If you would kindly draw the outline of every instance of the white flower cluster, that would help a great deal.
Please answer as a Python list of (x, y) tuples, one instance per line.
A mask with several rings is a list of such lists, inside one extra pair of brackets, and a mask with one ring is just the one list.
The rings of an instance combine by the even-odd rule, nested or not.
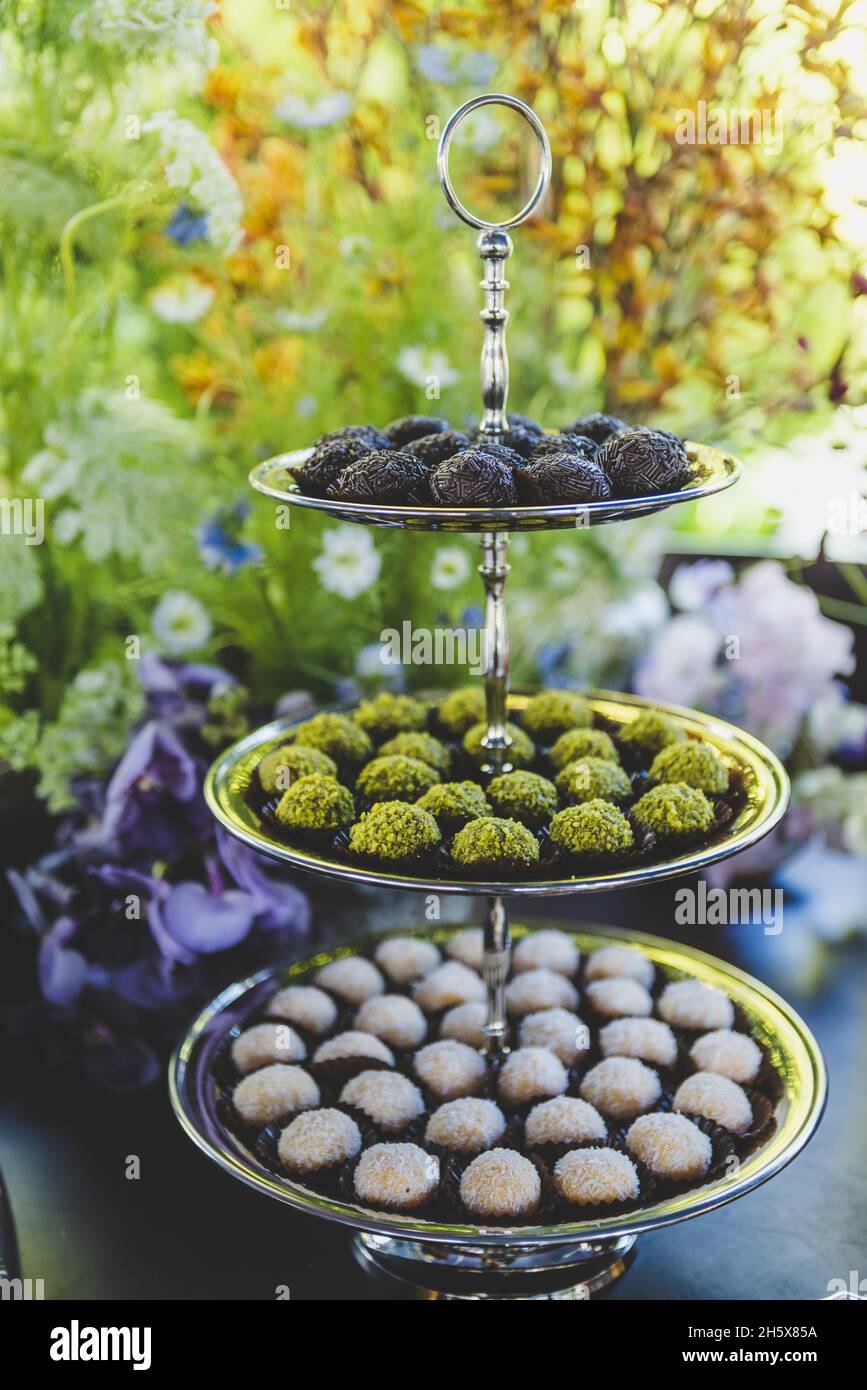
[(147, 61), (164, 58), (195, 67), (204, 72), (215, 63), (217, 55), (217, 42), (208, 32), (207, 22), (218, 10), (213, 0), (91, 0), (73, 19), (70, 30), (73, 39), (90, 43), (115, 57), (129, 61)]
[(207, 218), (207, 238), (227, 255), (234, 251), (242, 239), (243, 200), (238, 184), (205, 133), (188, 119), (178, 117), (174, 111), (169, 110), (154, 114), (143, 126), (144, 131), (159, 133), (166, 177), (171, 187), (184, 191)]

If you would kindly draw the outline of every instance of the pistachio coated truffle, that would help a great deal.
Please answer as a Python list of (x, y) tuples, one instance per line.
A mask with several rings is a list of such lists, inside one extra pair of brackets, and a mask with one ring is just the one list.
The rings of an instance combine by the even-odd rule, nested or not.
[(332, 712), (323, 712), (296, 726), (294, 740), (297, 744), (318, 749), (325, 753), (335, 761), (340, 769), (355, 769), (372, 757), (373, 746), (369, 737), (361, 727), (346, 716)]
[(308, 831), (320, 831), (337, 830), (351, 823), (355, 814), (354, 801), (351, 793), (334, 778), (317, 773), (298, 778), (283, 794), (275, 810), (276, 819), (290, 830)]
[(539, 844), (532, 832), (515, 820), (490, 817), (483, 817), (467, 823), (456, 835), (452, 843), (452, 857), (457, 864), (481, 872), (514, 872), (520, 869), (528, 869), (539, 862)]
[(595, 980), (609, 978), (626, 978), (636, 980), (649, 990), (654, 978), (654, 967), (652, 961), (637, 949), (614, 946), (600, 948), (591, 953), (587, 960), (585, 971), (587, 980)]
[(724, 1028), (709, 1032), (695, 1041), (690, 1050), (690, 1058), (699, 1071), (719, 1074), (743, 1085), (754, 1081), (762, 1065), (762, 1054), (760, 1048), (747, 1034)]
[(354, 1178), (355, 1192), (360, 1201), (369, 1206), (398, 1211), (411, 1211), (423, 1205), (437, 1190), (440, 1178), (439, 1160), (416, 1145), (407, 1143), (382, 1143), (373, 1145), (363, 1153), (355, 1169)]
[(492, 779), (487, 788), (487, 794), (496, 815), (516, 820), (532, 828), (545, 825), (558, 808), (558, 795), (553, 783), (541, 775), (527, 771), (519, 770), (499, 775)]
[(441, 1100), (448, 1100), (475, 1094), (481, 1089), (486, 1072), (484, 1059), (469, 1046), (453, 1040), (442, 1040), (424, 1046), (415, 1056), (414, 1063), (416, 1075), (434, 1096)]
[(406, 985), (427, 975), (441, 962), (440, 952), (433, 943), (411, 936), (395, 936), (379, 943), (374, 953), (376, 962), (394, 984)]
[(485, 1000), (485, 984), (477, 973), (459, 961), (449, 961), (436, 968), (417, 985), (414, 991), (414, 1000), (428, 1013), (435, 1013), (458, 1004)]
[(696, 1030), (731, 1028), (734, 1018), (734, 1011), (731, 1001), (723, 991), (715, 987), (706, 985), (697, 980), (688, 978), (667, 984), (658, 1001), (658, 1011), (662, 1019), (674, 1027)]
[(710, 744), (697, 740), (688, 740), (662, 749), (653, 760), (649, 773), (651, 781), (662, 784), (667, 783), (685, 784), (706, 793), (720, 795), (727, 791), (729, 784), (729, 773), (724, 763), (716, 751)]
[(285, 1020), (318, 1036), (327, 1033), (337, 1019), (337, 1008), (332, 998), (321, 990), (312, 986), (287, 986), (273, 995), (265, 1010), (269, 1016)]
[(625, 1017), (616, 1019), (602, 1027), (599, 1033), (599, 1044), (603, 1057), (616, 1056), (632, 1057), (656, 1066), (672, 1068), (677, 1060), (677, 1044), (675, 1036), (667, 1024), (655, 1019), (635, 1017)]
[(647, 1017), (652, 1013), (653, 1001), (646, 987), (634, 979), (615, 977), (593, 981), (587, 984), (585, 991), (586, 999), (596, 1013), (609, 1018), (630, 1016)]
[(576, 1014), (560, 1007), (541, 1010), (527, 1015), (522, 1019), (519, 1030), (520, 1047), (539, 1046), (554, 1052), (567, 1067), (572, 1066), (582, 1054), (590, 1048), (589, 1030)]
[[(511, 723), (507, 723), (506, 730), (511, 741), (509, 746), (507, 755), (514, 768), (522, 768), (530, 764), (535, 756), (535, 746), (524, 730)], [(463, 747), (466, 754), (479, 765), (486, 763), (489, 757), (489, 751), (482, 743), (488, 732), (487, 722), (481, 722), (472, 726), (463, 737)]]
[(276, 1062), (252, 1073), (239, 1082), (232, 1095), (234, 1108), (245, 1123), (251, 1125), (266, 1125), (285, 1114), (316, 1107), (320, 1102), (319, 1088), (310, 1076), (300, 1067)]
[(367, 1000), (363, 1003), (356, 1016), (354, 1027), (360, 1031), (372, 1033), (393, 1047), (401, 1049), (417, 1048), (426, 1036), (427, 1024), (423, 1013), (416, 1003), (402, 995), (384, 994)]
[(481, 971), (484, 951), (483, 932), (482, 928), (468, 928), (456, 933), (449, 941), (446, 948), (448, 955), (474, 970)]
[(270, 794), (286, 791), (294, 781), (301, 777), (318, 774), (333, 778), (337, 776), (337, 765), (333, 759), (320, 750), (296, 745), (282, 745), (264, 757), (257, 768), (260, 783), (264, 791)]
[(245, 1030), (233, 1042), (231, 1048), (232, 1061), (239, 1072), (245, 1074), (272, 1063), (302, 1061), (306, 1054), (304, 1042), (288, 1024), (262, 1023)]
[(362, 701), (353, 714), (354, 721), (377, 745), (401, 732), (424, 730), (427, 719), (427, 705), (408, 695), (383, 692), (371, 699)]
[(561, 1095), (536, 1105), (530, 1112), (525, 1123), (525, 1137), (527, 1144), (533, 1147), (550, 1144), (575, 1143), (591, 1140), (606, 1140), (608, 1127), (599, 1112), (591, 1105), (580, 1099)]
[(436, 848), (442, 838), (434, 816), (414, 805), (395, 800), (375, 803), (352, 827), (350, 833), (350, 849), (354, 852), (392, 863), (411, 861)]
[(512, 963), (513, 971), (517, 974), (540, 968), (551, 970), (567, 976), (574, 976), (580, 962), (580, 952), (571, 937), (565, 932), (553, 929), (531, 931), (519, 939), (513, 950)]
[(568, 857), (602, 857), (622, 853), (632, 848), (634, 841), (633, 831), (626, 817), (610, 802), (595, 798), (581, 804), (567, 807), (552, 818), (549, 829), (552, 842)]
[(358, 956), (347, 956), (331, 962), (320, 969), (315, 976), (316, 984), (352, 1004), (357, 1005), (374, 996), (382, 994), (385, 988), (385, 983), (381, 973), (370, 961)]
[(614, 803), (625, 803), (631, 794), (631, 784), (628, 776), (619, 765), (604, 759), (593, 757), (586, 757), (567, 764), (556, 777), (556, 788), (565, 805), (576, 805), (598, 799)]
[(500, 1148), (482, 1153), (470, 1163), (463, 1173), (460, 1184), (460, 1194), (463, 1204), (473, 1215), (483, 1218), (517, 1218), (531, 1215), (537, 1208), (541, 1199), (541, 1182), (539, 1174), (531, 1161), (514, 1151)]
[(388, 1047), (378, 1038), (371, 1034), (356, 1030), (348, 1030), (328, 1039), (319, 1046), (312, 1057), (315, 1064), (352, 1059), (369, 1059), (390, 1067), (394, 1065), (394, 1056)]
[(716, 1073), (697, 1072), (683, 1080), (675, 1093), (673, 1107), (675, 1111), (701, 1116), (714, 1122), (735, 1134), (743, 1134), (751, 1127), (753, 1115), (750, 1101), (740, 1086), (729, 1078)]
[(670, 745), (684, 741), (686, 737), (684, 730), (670, 717), (656, 710), (649, 709), (643, 711), (633, 720), (623, 725), (619, 732), (620, 741), (640, 754), (647, 762), (664, 748)]
[(697, 1125), (682, 1115), (669, 1113), (653, 1113), (636, 1118), (627, 1130), (626, 1141), (629, 1152), (659, 1178), (682, 1181), (698, 1178), (706, 1174), (711, 1164), (712, 1148), (710, 1140)]
[(455, 689), (446, 696), (438, 708), (437, 717), (440, 725), (449, 736), (455, 739), (461, 737), (474, 725), (485, 719), (486, 709), (485, 690), (479, 685)]
[(375, 1124), (388, 1131), (398, 1131), (404, 1128), (424, 1112), (424, 1101), (420, 1091), (408, 1078), (394, 1071), (369, 1070), (360, 1073), (345, 1084), (340, 1094), (340, 1103), (361, 1111)]
[(501, 1139), (506, 1127), (505, 1117), (500, 1109), (493, 1101), (478, 1098), (466, 1097), (445, 1103), (436, 1110), (428, 1122), (424, 1140), (457, 1153), (475, 1154), (491, 1148)]
[(628, 1120), (651, 1108), (660, 1099), (661, 1087), (657, 1073), (635, 1058), (611, 1057), (603, 1060), (587, 1072), (580, 1085), (580, 1096), (605, 1114), (619, 1120)]
[(473, 1001), (449, 1009), (443, 1017), (440, 1026), (440, 1036), (462, 1042), (474, 1048), (479, 1048), (483, 1045), (485, 1038), (483, 1027), (486, 1021), (487, 1012), (485, 1003)]
[(357, 779), (356, 788), (358, 794), (370, 801), (415, 801), (439, 780), (439, 774), (425, 762), (405, 756), (394, 755), (375, 758), (362, 769)]
[(407, 731), (399, 733), (384, 743), (379, 750), (379, 757), (400, 756), (424, 762), (440, 775), (447, 775), (450, 767), (451, 758), (448, 750), (440, 740), (425, 732)]
[(566, 1091), (568, 1084), (568, 1075), (561, 1061), (554, 1053), (543, 1047), (530, 1046), (518, 1048), (509, 1054), (500, 1071), (498, 1082), (499, 1097), (508, 1106), (520, 1106), (540, 1098), (561, 1095)]
[(581, 1206), (601, 1206), (637, 1200), (640, 1194), (640, 1185), (637, 1169), (630, 1158), (617, 1150), (608, 1148), (587, 1148), (566, 1153), (555, 1165), (553, 1177), (554, 1188), (565, 1201)]
[(481, 787), (476, 783), (469, 781), (435, 784), (418, 800), (417, 805), (434, 816), (441, 827), (450, 831), (459, 829), (469, 821), (491, 814), (491, 807)]
[(521, 1016), (549, 1008), (576, 1009), (578, 1001), (578, 992), (565, 976), (549, 969), (538, 968), (523, 972), (513, 977), (506, 988), (506, 1001), (508, 1012), (514, 1016)]
[(534, 740), (547, 744), (553, 743), (565, 730), (576, 728), (589, 728), (592, 723), (592, 715), (586, 700), (574, 691), (564, 690), (543, 690), (531, 698), (523, 712), (522, 725)]
[(587, 728), (569, 730), (557, 739), (549, 753), (550, 760), (556, 771), (561, 772), (569, 763), (589, 757), (597, 758), (614, 763), (620, 763), (615, 745), (609, 735), (601, 730)]
[(654, 832), (661, 839), (676, 839), (707, 832), (714, 826), (714, 811), (704, 792), (681, 783), (666, 783), (651, 788), (633, 806), (633, 815), (638, 822)]
[(278, 1152), (281, 1162), (293, 1172), (301, 1174), (311, 1173), (343, 1163), (360, 1152), (362, 1140), (358, 1125), (351, 1117), (336, 1109), (326, 1108), (307, 1112), (298, 1116), (282, 1131), (278, 1143)]

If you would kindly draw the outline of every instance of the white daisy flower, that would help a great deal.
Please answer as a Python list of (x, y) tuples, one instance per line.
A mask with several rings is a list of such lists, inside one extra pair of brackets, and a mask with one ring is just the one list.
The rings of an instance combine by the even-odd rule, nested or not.
[(229, 256), (242, 241), (243, 200), (238, 184), (205, 133), (189, 120), (178, 117), (173, 110), (158, 112), (143, 124), (143, 131), (159, 133), (166, 178), (170, 186), (185, 192), (206, 217), (208, 240)]
[(350, 600), (356, 598), (376, 581), (381, 567), (381, 559), (369, 534), (364, 529), (346, 524), (327, 530), (323, 535), (323, 550), (314, 560), (313, 565), (325, 590)]
[(465, 550), (457, 546), (441, 547), (436, 553), (431, 567), (430, 582), (435, 589), (445, 590), (454, 588), (465, 582), (471, 572), (470, 560)]
[(208, 639), (212, 630), (211, 620), (203, 605), (192, 595), (184, 591), (170, 590), (165, 593), (158, 603), (151, 620), (152, 629), (164, 649), (174, 654), (180, 654), (200, 648)]
[(153, 293), (150, 299), (150, 307), (157, 317), (167, 323), (190, 324), (202, 318), (212, 303), (215, 295), (214, 287), (193, 276), (188, 276), (179, 280), (166, 282)]

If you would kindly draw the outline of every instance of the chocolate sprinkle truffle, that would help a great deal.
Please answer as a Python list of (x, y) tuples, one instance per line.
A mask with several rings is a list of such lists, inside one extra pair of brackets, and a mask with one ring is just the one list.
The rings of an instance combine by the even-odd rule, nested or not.
[(577, 453), (563, 451), (558, 453), (553, 451), (544, 453), (525, 473), (525, 481), (534, 500), (541, 504), (564, 503), (587, 503), (607, 500), (611, 494), (611, 489), (608, 479), (602, 469), (594, 460)]
[(409, 453), (394, 449), (368, 453), (350, 462), (328, 490), (328, 496), (339, 500), (398, 504), (416, 497), (428, 474), (427, 465), (420, 459)]
[(585, 998), (595, 1012), (605, 1017), (619, 1017), (630, 1016), (647, 1017), (652, 1013), (653, 1001), (646, 987), (636, 980), (621, 977), (601, 979), (588, 983), (585, 989)]
[(367, 1000), (363, 1003), (356, 1016), (354, 1026), (358, 1030), (371, 1033), (395, 1048), (406, 1050), (418, 1047), (424, 1040), (427, 1030), (426, 1020), (418, 1004), (402, 995), (384, 994)]
[(486, 1004), (479, 1002), (469, 1002), (452, 1008), (443, 1016), (440, 1027), (440, 1036), (462, 1042), (474, 1048), (479, 1048), (484, 1044), (485, 1038), (483, 1030), (487, 1015)]
[(303, 492), (308, 495), (324, 497), (350, 463), (368, 453), (378, 445), (365, 439), (352, 438), (344, 440), (334, 440), (319, 443), (310, 456), (304, 463), (290, 469), (291, 474)]
[(475, 1051), (466, 1045), (452, 1040), (442, 1040), (427, 1045), (416, 1053), (414, 1060), (416, 1075), (432, 1094), (441, 1100), (449, 1100), (478, 1093), (484, 1082), (486, 1071), (484, 1059)]
[(580, 1096), (602, 1112), (619, 1120), (631, 1119), (656, 1104), (661, 1094), (661, 1085), (657, 1073), (634, 1058), (611, 1057), (603, 1060), (587, 1072), (580, 1084)]
[(491, 1148), (501, 1139), (506, 1127), (505, 1117), (500, 1109), (493, 1101), (469, 1097), (465, 1097), (445, 1103), (436, 1110), (428, 1122), (425, 1135), (425, 1141), (460, 1154), (475, 1154)]
[(690, 1058), (699, 1071), (722, 1075), (742, 1085), (752, 1083), (756, 1078), (762, 1065), (762, 1052), (753, 1039), (746, 1034), (723, 1028), (708, 1033), (696, 1040), (690, 1050)]
[(404, 446), (404, 451), (421, 460), (427, 469), (432, 469), (444, 460), (470, 447), (470, 436), (461, 431), (453, 430), (447, 430), (437, 433), (432, 433), (413, 440)]
[(519, 1039), (521, 1047), (538, 1046), (546, 1048), (554, 1053), (568, 1067), (572, 1066), (590, 1046), (589, 1030), (577, 1015), (570, 1011), (560, 1008), (548, 1008), (527, 1015), (522, 1019), (519, 1029)]
[(394, 1065), (394, 1056), (385, 1043), (372, 1034), (356, 1030), (350, 1030), (340, 1033), (320, 1044), (313, 1056), (313, 1063), (317, 1064), (352, 1059), (368, 1059), (379, 1062), (389, 1067)]
[(637, 1200), (641, 1192), (637, 1168), (628, 1156), (612, 1148), (587, 1148), (567, 1153), (556, 1163), (553, 1174), (554, 1189), (566, 1201), (577, 1206), (601, 1206)]
[(446, 947), (447, 955), (476, 971), (482, 970), (484, 947), (483, 929), (479, 928), (467, 928), (457, 933), (451, 938)]
[(626, 1135), (626, 1144), (631, 1154), (658, 1178), (676, 1181), (683, 1181), (703, 1177), (710, 1167), (712, 1152), (711, 1140), (699, 1127), (682, 1115), (667, 1113), (655, 1113), (638, 1117), (631, 1125)]
[(598, 455), (598, 462), (610, 480), (615, 496), (629, 497), (646, 496), (679, 489), (689, 480), (691, 470), (683, 443), (668, 433), (642, 429), (630, 429), (609, 438)]
[(440, 952), (434, 944), (423, 939), (410, 936), (395, 936), (379, 943), (374, 953), (376, 963), (395, 985), (406, 985), (427, 975), (439, 965), (441, 959)]
[(375, 1124), (385, 1131), (395, 1132), (403, 1129), (424, 1112), (425, 1106), (421, 1092), (408, 1078), (394, 1071), (369, 1070), (361, 1073), (346, 1083), (340, 1094), (339, 1102), (362, 1112)]
[(317, 1036), (327, 1033), (336, 1021), (337, 1013), (336, 1005), (329, 995), (316, 987), (295, 985), (278, 991), (269, 1001), (265, 1011), (269, 1016), (285, 1020)]
[(392, 446), (398, 449), (414, 441), (427, 436), (449, 432), (449, 422), (441, 417), (432, 417), (420, 415), (412, 415), (394, 420), (385, 429), (384, 433)]
[(354, 1186), (356, 1195), (361, 1202), (372, 1207), (405, 1212), (415, 1210), (431, 1198), (439, 1187), (440, 1173), (438, 1159), (416, 1145), (407, 1143), (381, 1143), (374, 1145), (363, 1153), (354, 1171)]
[(698, 1115), (711, 1120), (734, 1134), (743, 1134), (751, 1127), (753, 1115), (750, 1101), (740, 1086), (729, 1078), (715, 1073), (697, 1072), (684, 1080), (675, 1093), (673, 1107), (675, 1111)]
[(696, 1030), (731, 1028), (734, 1017), (733, 1005), (727, 995), (720, 989), (706, 985), (695, 979), (690, 978), (668, 983), (659, 999), (657, 1008), (661, 1018), (674, 1027)]
[(479, 447), (456, 454), (440, 463), (429, 475), (430, 492), (435, 502), (445, 507), (494, 507), (514, 504), (518, 498), (512, 468)]
[(341, 1111), (330, 1108), (300, 1114), (281, 1133), (278, 1143), (279, 1159), (288, 1169), (299, 1174), (312, 1173), (341, 1164), (354, 1157), (361, 1149), (361, 1133), (355, 1121)]
[(314, 977), (317, 985), (337, 995), (349, 1003), (357, 1005), (372, 997), (384, 993), (385, 983), (379, 970), (369, 961), (359, 956), (346, 956), (331, 962), (320, 969)]
[(590, 1140), (606, 1140), (608, 1134), (607, 1125), (597, 1110), (591, 1105), (580, 1099), (561, 1095), (536, 1105), (530, 1112), (525, 1123), (525, 1138), (528, 1145), (535, 1147), (542, 1145), (584, 1142)]
[(519, 1047), (507, 1056), (499, 1074), (498, 1083), (499, 1097), (508, 1106), (521, 1106), (540, 1098), (560, 1095), (566, 1091), (568, 1084), (568, 1075), (560, 1059), (545, 1047)]
[(602, 1027), (599, 1033), (599, 1047), (604, 1057), (616, 1056), (633, 1057), (657, 1067), (673, 1068), (677, 1060), (677, 1042), (674, 1034), (667, 1024), (655, 1019), (634, 1017), (618, 1018)]
[(500, 1148), (487, 1151), (473, 1160), (463, 1173), (460, 1184), (460, 1196), (465, 1207), (476, 1217), (509, 1219), (529, 1216), (538, 1208), (541, 1198), (541, 1182), (539, 1174), (531, 1161), (514, 1151)]
[(441, 965), (425, 977), (416, 987), (414, 993), (415, 1001), (428, 1013), (435, 1013), (458, 1004), (485, 1000), (485, 985), (480, 976), (460, 961), (452, 960)]
[(580, 952), (571, 937), (563, 931), (550, 929), (532, 931), (519, 939), (514, 948), (512, 958), (512, 967), (515, 974), (542, 968), (567, 976), (574, 976), (580, 962)]
[(282, 1116), (296, 1111), (311, 1109), (320, 1105), (320, 1091), (314, 1080), (299, 1066), (275, 1063), (252, 1073), (239, 1082), (232, 1093), (232, 1102), (237, 1113), (246, 1124), (260, 1126), (265, 1125)]
[(618, 417), (599, 413), (593, 413), (586, 416), (580, 417), (560, 432), (565, 435), (575, 435), (590, 439), (594, 444), (603, 445), (611, 436), (629, 430), (628, 424)]
[(307, 1053), (304, 1042), (288, 1024), (272, 1023), (261, 1023), (243, 1031), (233, 1042), (231, 1048), (232, 1061), (239, 1072), (245, 1074), (272, 1063), (302, 1061)]
[(515, 975), (505, 989), (507, 1011), (514, 1016), (521, 1016), (549, 1008), (576, 1009), (578, 1002), (578, 992), (564, 975), (545, 968), (536, 968)]
[(601, 948), (591, 953), (587, 960), (585, 972), (587, 980), (594, 980), (610, 978), (626, 978), (636, 980), (648, 990), (654, 981), (654, 966), (652, 961), (636, 949), (613, 946)]

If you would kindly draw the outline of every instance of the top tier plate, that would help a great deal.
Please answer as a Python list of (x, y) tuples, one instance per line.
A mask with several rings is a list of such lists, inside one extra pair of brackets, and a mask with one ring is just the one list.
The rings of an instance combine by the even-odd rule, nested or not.
[(473, 508), (397, 505), (377, 505), (304, 495), (288, 470), (306, 461), (313, 449), (280, 454), (257, 465), (249, 475), (254, 489), (282, 503), (323, 512), (336, 519), (363, 525), (413, 530), (473, 533), (498, 531), (517, 532), (576, 529), (649, 515), (679, 503), (692, 501), (726, 489), (738, 480), (744, 468), (738, 460), (713, 448), (687, 441), (686, 448), (696, 476), (689, 484), (674, 492), (585, 503), (564, 503), (507, 507)]

